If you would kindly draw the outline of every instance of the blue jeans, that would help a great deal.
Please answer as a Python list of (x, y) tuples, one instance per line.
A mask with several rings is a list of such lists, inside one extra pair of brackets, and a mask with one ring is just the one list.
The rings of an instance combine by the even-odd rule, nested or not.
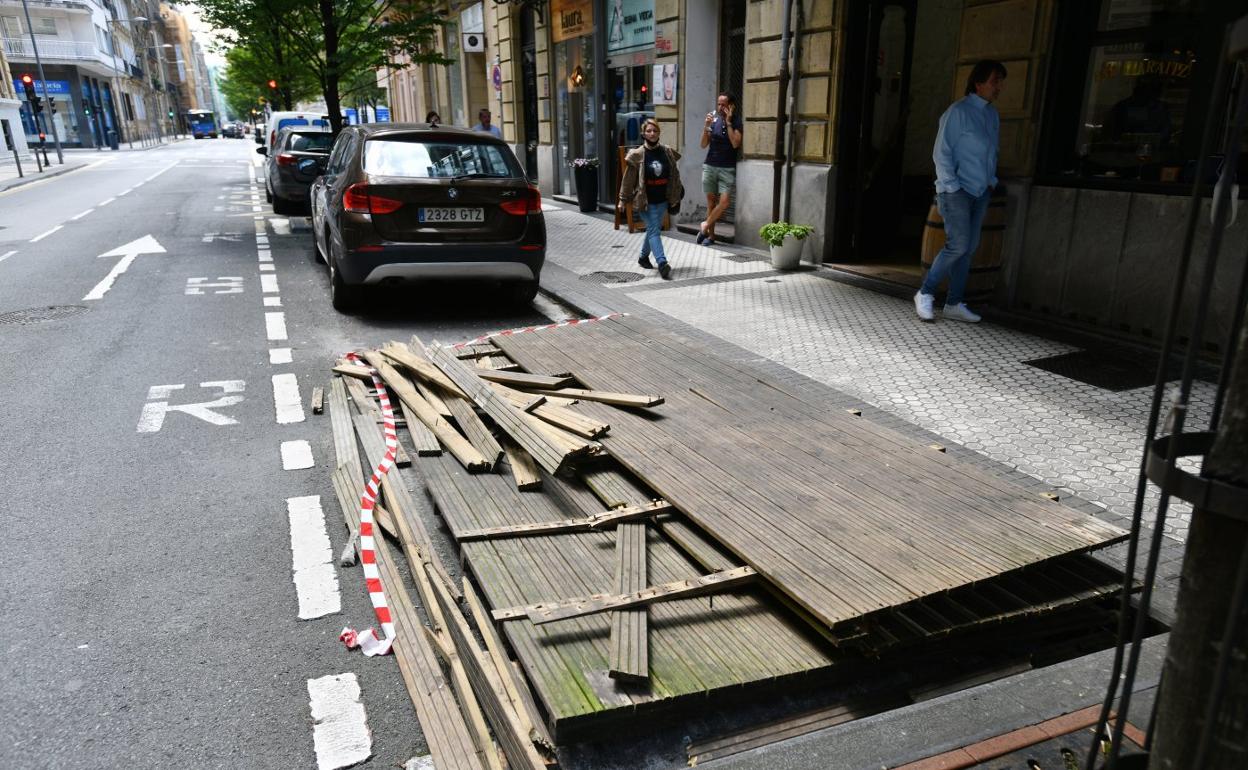
[(661, 266), (667, 262), (661, 239), (663, 218), (667, 211), (667, 202), (660, 203), (649, 203), (647, 207), (638, 212), (645, 223), (646, 227), (641, 250), (641, 257), (647, 257), (653, 254), (657, 265)]
[(962, 303), (969, 273), (972, 257), (980, 242), (981, 226), (990, 201), (991, 190), (986, 190), (978, 199), (960, 190), (950, 193), (937, 193), (937, 206), (944, 223), (946, 242), (944, 247), (935, 258), (920, 290), (924, 294), (935, 295), (939, 286), (948, 278), (949, 286), (945, 305), (956, 305)]

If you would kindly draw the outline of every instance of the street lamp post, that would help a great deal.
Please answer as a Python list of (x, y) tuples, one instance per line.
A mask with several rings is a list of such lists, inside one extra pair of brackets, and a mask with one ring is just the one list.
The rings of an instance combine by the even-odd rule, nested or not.
[[(32, 25), (27, 0), (22, 0), (28, 31), (30, 35), (40, 81), (43, 86), (44, 96), (49, 99), (49, 107), (51, 107), (51, 98), (47, 91), (47, 82)], [(59, 164), (64, 165), (62, 149), (55, 123), (55, 120), (49, 119), (52, 129), (53, 137)], [(32, 114), (38, 128), (38, 115), (33, 114), (33, 107)]]

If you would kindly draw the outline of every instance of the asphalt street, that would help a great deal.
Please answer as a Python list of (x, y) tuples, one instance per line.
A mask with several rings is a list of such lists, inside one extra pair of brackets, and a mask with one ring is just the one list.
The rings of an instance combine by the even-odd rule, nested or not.
[[(393, 657), (365, 658), (336, 640), (344, 625), (367, 627), (375, 622), (358, 570), (337, 570), (342, 610), (303, 621), (292, 575), (291, 499), (318, 498), (334, 555), (347, 539), (330, 482), (333, 458), (328, 416), (311, 414), (310, 391), (328, 382), (330, 365), (343, 351), (419, 334), (424, 340), (459, 341), (494, 330), (547, 321), (536, 309), (509, 312), (490, 292), (472, 286), (383, 296), (366, 312), (349, 318), (332, 311), (325, 268), (313, 260), (306, 224), (273, 215), (264, 201), (252, 142), (222, 139), (180, 143), (148, 151), (74, 155), (86, 168), (0, 194), (0, 383), (3, 387), (4, 441), (0, 443), (4, 536), (0, 540), (0, 767), (317, 767), (309, 683), (338, 675), (355, 675), (371, 739), (369, 767), (393, 767), (426, 752)], [(284, 471), (282, 443), (308, 441), (313, 467)], [(293, 385), (300, 398), (281, 402)]]

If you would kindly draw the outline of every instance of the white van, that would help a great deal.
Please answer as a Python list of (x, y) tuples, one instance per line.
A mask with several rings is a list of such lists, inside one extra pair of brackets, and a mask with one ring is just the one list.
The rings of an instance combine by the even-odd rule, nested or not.
[(267, 153), (271, 149), (277, 133), (280, 129), (288, 126), (308, 131), (331, 131), (331, 126), (328, 115), (307, 112), (289, 111), (272, 112), (265, 127), (263, 144)]

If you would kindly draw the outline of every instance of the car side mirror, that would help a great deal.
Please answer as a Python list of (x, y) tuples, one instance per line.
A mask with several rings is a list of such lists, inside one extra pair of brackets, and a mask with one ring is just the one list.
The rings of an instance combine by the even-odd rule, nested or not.
[(260, 155), (267, 155), (267, 149), (264, 147), (259, 147), (256, 149), (256, 153)]

